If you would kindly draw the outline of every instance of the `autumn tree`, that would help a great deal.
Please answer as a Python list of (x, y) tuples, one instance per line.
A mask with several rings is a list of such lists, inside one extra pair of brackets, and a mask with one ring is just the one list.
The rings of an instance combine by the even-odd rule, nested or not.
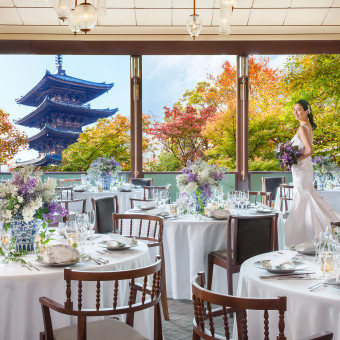
[(286, 100), (285, 105), (287, 116), (292, 116), (292, 109), (297, 100), (304, 99), (308, 101), (311, 105), (315, 121), (318, 126), (314, 133), (314, 148), (315, 154), (320, 155), (331, 154), (340, 163), (340, 115), (339, 111), (340, 107), (340, 55), (320, 55), (303, 55), (291, 56), (285, 64), (281, 72), (282, 80), (280, 84), (284, 92)]
[[(199, 157), (204, 157), (204, 153), (208, 148), (208, 140), (201, 133), (208, 119), (214, 115), (216, 108), (210, 107), (200, 110), (198, 110), (191, 106), (187, 106), (182, 110), (175, 106), (171, 109), (164, 106), (165, 114), (164, 122), (155, 122), (149, 130), (148, 128), (148, 133), (161, 144), (165, 152), (171, 154), (176, 161), (178, 165), (184, 166), (190, 161), (194, 160)], [(166, 160), (169, 156), (163, 155)]]
[(27, 140), (27, 135), (19, 130), (10, 122), (9, 118), (9, 114), (5, 113), (0, 108), (0, 165), (8, 165), (12, 161), (14, 157), (19, 151), (28, 147)]
[[(93, 160), (98, 157), (105, 155), (115, 158), (122, 166), (122, 170), (130, 170), (131, 163), (130, 160), (131, 149), (130, 140), (130, 122), (128, 118), (118, 114), (112, 118), (106, 119), (99, 119), (95, 127), (87, 128), (81, 133), (77, 142), (71, 145), (62, 152), (62, 169), (65, 171), (86, 171)], [(144, 129), (148, 129), (150, 122), (150, 117), (143, 115), (143, 123)], [(149, 138), (147, 136), (143, 138), (143, 150), (147, 150), (150, 144)]]

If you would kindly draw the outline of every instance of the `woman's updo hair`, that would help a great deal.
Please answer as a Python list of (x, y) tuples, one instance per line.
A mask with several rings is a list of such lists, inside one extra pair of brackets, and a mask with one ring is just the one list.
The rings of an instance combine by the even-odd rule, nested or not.
[(306, 110), (309, 110), (307, 117), (314, 131), (317, 127), (318, 126), (314, 123), (312, 111), (311, 107), (308, 101), (301, 99), (297, 101), (296, 104), (300, 104), (306, 112)]

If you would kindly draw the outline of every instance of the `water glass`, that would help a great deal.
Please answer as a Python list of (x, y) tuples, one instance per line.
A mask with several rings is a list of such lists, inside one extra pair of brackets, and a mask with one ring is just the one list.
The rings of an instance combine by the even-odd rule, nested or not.
[(87, 213), (87, 229), (89, 234), (90, 244), (92, 244), (92, 236), (94, 232), (95, 222), (95, 215), (94, 210), (88, 210)]
[(3, 262), (8, 263), (9, 259), (8, 259), (10, 248), (11, 250), (11, 233), (10, 228), (7, 228), (7, 230), (3, 229), (2, 231), (1, 229), (1, 246), (5, 256)]

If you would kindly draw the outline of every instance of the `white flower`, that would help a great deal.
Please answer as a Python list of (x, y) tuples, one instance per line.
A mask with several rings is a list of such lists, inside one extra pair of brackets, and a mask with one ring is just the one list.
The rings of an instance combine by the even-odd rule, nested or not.
[(19, 203), (22, 203), (23, 201), (23, 197), (22, 196), (18, 196), (17, 198)]
[(196, 191), (198, 187), (197, 183), (195, 182), (191, 182), (187, 184), (184, 188), (184, 192), (188, 194), (190, 194)]
[(17, 204), (13, 207), (17, 210), (20, 208), (20, 205)]
[(10, 210), (6, 210), (4, 215), (4, 219), (7, 220), (11, 219), (12, 217), (12, 211)]

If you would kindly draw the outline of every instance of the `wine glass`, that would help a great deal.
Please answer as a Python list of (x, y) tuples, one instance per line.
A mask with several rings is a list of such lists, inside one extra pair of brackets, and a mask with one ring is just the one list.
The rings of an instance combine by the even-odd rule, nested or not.
[(9, 257), (9, 253), (11, 246), (11, 233), (10, 228), (7, 228), (7, 230), (3, 229), (1, 232), (1, 244), (3, 252), (5, 256), (4, 262), (7, 263), (9, 262), (8, 255)]
[(92, 240), (92, 236), (94, 231), (95, 223), (95, 217), (94, 210), (88, 210), (87, 213), (87, 229), (89, 233), (90, 238), (90, 244), (93, 244)]
[(77, 236), (79, 247), (81, 252), (84, 253), (84, 247), (86, 238), (87, 228), (87, 216), (85, 213), (81, 213), (76, 215), (76, 224)]

